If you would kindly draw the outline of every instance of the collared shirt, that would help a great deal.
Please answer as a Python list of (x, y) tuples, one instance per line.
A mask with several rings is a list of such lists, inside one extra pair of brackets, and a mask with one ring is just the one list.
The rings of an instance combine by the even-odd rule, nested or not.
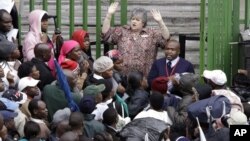
[(93, 74), (93, 77), (98, 80), (101, 79), (105, 79), (101, 76), (96, 74)]
[(122, 71), (126, 76), (129, 72), (134, 71), (139, 71), (143, 72), (143, 73), (146, 78), (154, 61), (156, 57), (158, 49), (157, 47), (164, 47), (164, 43), (166, 42), (163, 37), (160, 31), (161, 30), (155, 30), (151, 28), (143, 28), (139, 35), (134, 35), (133, 31), (131, 30), (130, 26), (126, 25), (126, 26), (111, 28), (108, 32), (103, 35), (103, 40), (107, 42), (109, 42), (113, 44), (117, 44), (117, 49), (121, 52), (123, 60), (124, 60), (123, 65), (123, 69)]
[[(175, 66), (178, 62), (180, 58), (179, 59), (179, 55), (178, 57), (171, 61), (171, 68)], [(171, 60), (167, 60), (166, 58), (166, 64)]]

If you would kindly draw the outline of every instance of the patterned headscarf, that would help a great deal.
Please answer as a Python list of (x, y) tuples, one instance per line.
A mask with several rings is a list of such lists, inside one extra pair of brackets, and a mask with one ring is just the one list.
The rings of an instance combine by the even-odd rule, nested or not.
[(80, 45), (81, 49), (84, 49), (85, 48), (84, 44), (84, 40), (85, 36), (89, 36), (89, 35), (85, 30), (81, 29), (77, 30), (72, 34), (72, 40), (73, 40), (77, 41)]

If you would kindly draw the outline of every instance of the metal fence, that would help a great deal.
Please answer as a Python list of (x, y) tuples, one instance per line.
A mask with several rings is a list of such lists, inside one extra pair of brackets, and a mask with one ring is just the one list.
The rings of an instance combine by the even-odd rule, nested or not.
[[(96, 13), (96, 25), (95, 23), (96, 31), (96, 41), (94, 41), (94, 42), (96, 46), (96, 57), (102, 56), (101, 55), (101, 34), (97, 33), (101, 33), (101, 29), (102, 25), (101, 18), (102, 10), (101, 8), (102, 4), (101, 0), (96, 0)], [(69, 0), (69, 39), (74, 31), (75, 25), (75, 13), (78, 11), (75, 11), (75, 0)], [(86, 30), (88, 30), (89, 25), (88, 24), (88, 18), (89, 20), (88, 11), (88, 6), (89, 0), (81, 0), (82, 14), (82, 28)], [(62, 8), (62, 4), (61, 0), (50, 0), (50, 2), (52, 1), (56, 3), (55, 5), (56, 7), (56, 17), (57, 15), (56, 21), (57, 27), (60, 28), (64, 24), (66, 24), (61, 21), (63, 15), (62, 14), (62, 10), (66, 10)], [(42, 5), (42, 9), (48, 12), (48, 8), (49, 0), (29, 0), (29, 11), (35, 10), (36, 4)], [(120, 11), (121, 15), (120, 22), (121, 25), (127, 24), (127, 0), (121, 0), (120, 3)], [(19, 29), (21, 32), (21, 22), (22, 24), (21, 12), (19, 12)], [(112, 25), (114, 25), (114, 16), (112, 19)], [(110, 3), (114, 2), (114, 0), (109, 0), (109, 4)], [(20, 36), (19, 39), (23, 39)]]

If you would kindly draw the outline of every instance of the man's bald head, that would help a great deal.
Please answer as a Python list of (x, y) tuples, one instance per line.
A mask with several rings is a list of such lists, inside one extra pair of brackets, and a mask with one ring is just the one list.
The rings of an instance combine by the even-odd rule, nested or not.
[(49, 61), (49, 60), (51, 57), (51, 49), (48, 44), (44, 43), (39, 43), (35, 45), (34, 52), (36, 58), (39, 58), (45, 61), (45, 62)]

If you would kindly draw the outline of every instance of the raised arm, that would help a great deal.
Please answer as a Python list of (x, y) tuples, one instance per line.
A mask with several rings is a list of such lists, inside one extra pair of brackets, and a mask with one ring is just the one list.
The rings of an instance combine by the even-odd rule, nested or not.
[(150, 11), (152, 12), (151, 13), (154, 19), (158, 24), (160, 28), (160, 30), (162, 33), (163, 38), (167, 40), (169, 39), (170, 35), (169, 31), (165, 24), (159, 11), (154, 9)]
[(102, 33), (104, 33), (104, 34), (109, 30), (112, 16), (115, 12), (119, 4), (118, 2), (116, 2), (112, 3), (109, 7), (108, 12), (104, 20), (102, 28)]

